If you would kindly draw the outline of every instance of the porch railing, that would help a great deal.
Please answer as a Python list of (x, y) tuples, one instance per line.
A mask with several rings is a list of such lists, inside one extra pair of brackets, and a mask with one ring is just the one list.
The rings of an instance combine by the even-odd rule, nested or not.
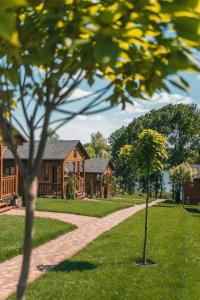
[(11, 175), (13, 176), (5, 176), (1, 177), (1, 197), (7, 197), (13, 195), (15, 195), (17, 193), (16, 180), (16, 175)]
[(39, 183), (38, 186), (38, 195), (41, 196), (45, 195), (45, 196), (47, 195), (52, 196), (50, 195), (55, 196), (61, 196), (62, 194), (61, 185), (58, 183), (49, 183), (43, 182), (45, 183)]

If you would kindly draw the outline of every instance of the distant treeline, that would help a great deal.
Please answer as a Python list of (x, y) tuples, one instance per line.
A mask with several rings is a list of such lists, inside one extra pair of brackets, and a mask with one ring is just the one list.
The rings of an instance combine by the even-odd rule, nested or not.
[[(200, 112), (197, 106), (193, 104), (180, 104), (174, 105), (170, 104), (160, 109), (151, 111), (143, 116), (136, 118), (126, 127), (124, 126), (111, 134), (108, 140), (111, 154), (115, 168), (115, 174), (120, 188), (124, 191), (130, 193), (134, 192), (135, 188), (138, 187), (145, 191), (145, 182), (138, 172), (131, 167), (126, 161), (119, 156), (119, 149), (125, 144), (129, 144), (134, 145), (139, 133), (144, 129), (153, 129), (165, 135), (167, 139), (168, 147), (168, 158), (165, 162), (166, 169), (186, 161), (190, 163), (200, 163)], [(162, 195), (163, 184), (162, 173), (152, 175), (151, 184), (152, 193), (156, 196)]]

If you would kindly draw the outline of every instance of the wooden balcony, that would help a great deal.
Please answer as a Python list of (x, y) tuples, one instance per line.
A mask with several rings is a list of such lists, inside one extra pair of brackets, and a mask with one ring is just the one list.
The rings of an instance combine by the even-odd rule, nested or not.
[(0, 198), (5, 198), (10, 196), (17, 195), (18, 191), (17, 190), (17, 176), (15, 175), (11, 175), (13, 176), (5, 176), (1, 177), (1, 183)]
[(38, 184), (38, 195), (41, 196), (62, 196), (62, 192), (61, 185), (62, 184), (56, 183), (43, 182)]

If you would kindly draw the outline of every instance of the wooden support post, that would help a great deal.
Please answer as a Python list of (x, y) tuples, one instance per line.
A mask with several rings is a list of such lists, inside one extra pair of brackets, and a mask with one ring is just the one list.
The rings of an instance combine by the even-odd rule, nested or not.
[(112, 198), (112, 171), (110, 174), (110, 195)]
[(103, 196), (103, 192), (102, 194), (103, 186), (103, 179), (104, 175), (102, 173), (100, 183), (100, 193), (101, 199)]
[(65, 184), (64, 180), (65, 182), (64, 173), (64, 162), (62, 162), (61, 167), (61, 189), (62, 197), (65, 198), (66, 198), (65, 188)]
[(83, 178), (83, 188), (85, 194), (85, 161), (83, 161), (82, 164)]
[(0, 200), (2, 197), (2, 183), (3, 169), (3, 147), (1, 143), (0, 146)]
[(15, 162), (16, 172), (15, 171), (16, 175), (16, 184), (15, 189), (17, 197), (18, 197), (18, 189), (19, 175), (19, 168), (17, 162)]

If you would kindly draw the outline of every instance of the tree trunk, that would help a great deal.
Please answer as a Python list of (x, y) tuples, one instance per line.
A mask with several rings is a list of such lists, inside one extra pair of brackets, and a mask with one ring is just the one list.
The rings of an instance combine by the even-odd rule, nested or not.
[(146, 263), (147, 246), (148, 230), (148, 210), (149, 194), (149, 181), (148, 179), (147, 186), (147, 190), (146, 203), (145, 218), (145, 223), (144, 238), (143, 254), (143, 265), (147, 264)]
[(21, 300), (25, 299), (25, 292), (28, 278), (30, 265), (32, 246), (32, 241), (34, 233), (34, 215), (35, 205), (37, 194), (37, 178), (32, 179), (34, 180), (26, 180), (25, 183), (24, 189), (25, 193), (24, 194), (26, 205), (25, 229), (24, 240), (23, 258), (20, 276), (17, 288), (17, 293), (16, 298), (17, 300)]
[(163, 192), (163, 184), (162, 177), (162, 173), (160, 173), (160, 194), (159, 198), (162, 198), (163, 194), (162, 196)]
[(181, 187), (181, 192), (182, 202), (183, 208), (185, 204), (184, 192), (183, 186), (183, 184)]

